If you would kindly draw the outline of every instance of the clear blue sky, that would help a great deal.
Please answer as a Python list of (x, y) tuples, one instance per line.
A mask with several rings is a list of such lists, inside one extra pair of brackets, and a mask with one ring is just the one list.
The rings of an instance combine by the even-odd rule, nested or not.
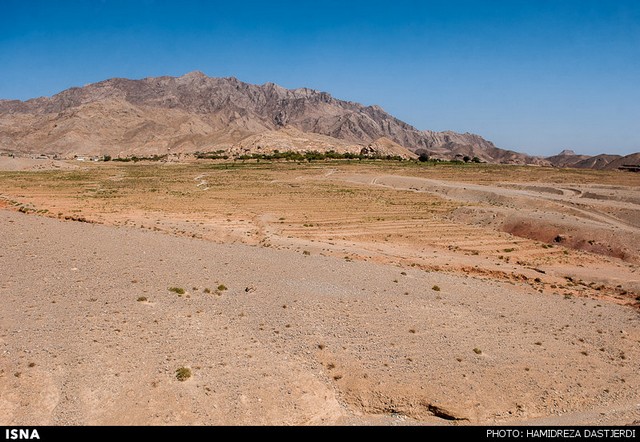
[(197, 69), (210, 76), (233, 76), (250, 83), (274, 82), (288, 88), (307, 87), (328, 92), (337, 98), (382, 106), (386, 111), (420, 129), (449, 130), (478, 133), (501, 147), (539, 155), (550, 155), (566, 148), (587, 154), (640, 152), (640, 0), (484, 0), (297, 1), (99, 0), (0, 0), (0, 98), (23, 99), (52, 95), (64, 89), (114, 77), (139, 78), (164, 75), (181, 75)]

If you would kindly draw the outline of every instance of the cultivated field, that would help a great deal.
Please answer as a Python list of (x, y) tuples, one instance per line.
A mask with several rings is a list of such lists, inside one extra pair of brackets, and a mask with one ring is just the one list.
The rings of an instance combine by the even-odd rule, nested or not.
[(3, 157), (0, 175), (0, 295), (3, 301), (0, 319), (0, 414), (3, 424), (291, 424), (409, 424), (446, 425), (520, 423), (622, 425), (640, 421), (640, 174), (567, 170), (532, 167), (344, 161), (292, 163), (194, 161), (182, 163), (14, 163)]

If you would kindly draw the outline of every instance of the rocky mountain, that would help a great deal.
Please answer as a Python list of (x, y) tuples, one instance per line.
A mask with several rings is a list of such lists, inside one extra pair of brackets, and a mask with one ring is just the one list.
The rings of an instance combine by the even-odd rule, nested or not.
[(599, 170), (604, 169), (613, 161), (623, 158), (619, 155), (599, 154), (601, 155), (591, 156), (572, 164), (569, 166), (573, 168), (590, 169), (595, 169)]
[(590, 156), (586, 155), (580, 155), (576, 154), (573, 150), (564, 150), (556, 155), (546, 158), (553, 166), (560, 167), (567, 167), (580, 161), (590, 158)]
[(566, 167), (583, 169), (606, 170), (615, 170), (627, 165), (640, 165), (640, 153), (636, 153), (625, 156), (606, 154), (602, 154), (593, 156), (585, 155), (579, 155), (571, 150), (564, 150), (559, 154), (545, 159), (555, 167)]
[(638, 152), (615, 159), (608, 163), (605, 167), (605, 169), (610, 170), (615, 170), (625, 166), (636, 166), (636, 167), (640, 166), (640, 152)]
[(491, 163), (548, 164), (547, 160), (497, 148), (493, 143), (477, 135), (466, 133), (422, 131), (390, 115), (378, 106), (367, 106), (334, 98), (330, 94), (305, 88), (290, 90), (271, 83), (254, 85), (242, 82), (235, 78), (211, 78), (200, 72), (193, 72), (180, 77), (162, 77), (133, 80), (117, 78), (66, 90), (51, 97), (42, 97), (26, 101), (0, 100), (0, 151), (27, 154), (44, 154), (71, 157), (78, 155), (142, 156), (226, 150), (233, 154), (280, 150), (335, 150), (339, 152), (387, 151), (410, 157), (422, 152), (438, 158), (449, 159), (463, 156), (476, 157)]

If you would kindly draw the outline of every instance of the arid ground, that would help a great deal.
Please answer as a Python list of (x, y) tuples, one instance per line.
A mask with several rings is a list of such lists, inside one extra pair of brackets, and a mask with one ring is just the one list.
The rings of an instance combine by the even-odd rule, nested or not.
[(0, 158), (0, 423), (7, 425), (481, 425), (489, 424), (626, 425), (640, 422), (640, 173), (510, 166), (328, 161), (306, 164), (253, 162), (93, 163)]

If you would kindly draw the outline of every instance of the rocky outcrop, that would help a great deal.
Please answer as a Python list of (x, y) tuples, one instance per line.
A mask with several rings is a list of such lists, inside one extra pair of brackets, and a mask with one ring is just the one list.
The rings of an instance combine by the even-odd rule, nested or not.
[(405, 159), (417, 159), (418, 155), (412, 152), (387, 138), (383, 137), (361, 149), (360, 153), (363, 155), (375, 157), (399, 157)]

